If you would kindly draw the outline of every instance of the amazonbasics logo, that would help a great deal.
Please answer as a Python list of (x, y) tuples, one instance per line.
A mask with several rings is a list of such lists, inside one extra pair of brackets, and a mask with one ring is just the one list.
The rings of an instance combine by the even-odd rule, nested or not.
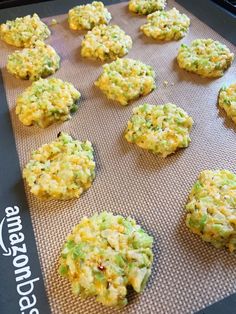
[[(36, 297), (34, 293), (34, 285), (39, 281), (39, 277), (35, 278), (32, 278), (31, 270), (29, 264), (29, 259), (27, 255), (27, 248), (25, 242), (24, 244), (25, 237), (22, 229), (21, 218), (19, 214), (19, 207), (16, 206), (12, 207), (7, 207), (5, 210), (5, 216), (2, 220), (0, 224), (0, 245), (3, 251), (2, 255), (3, 255), (7, 258), (11, 258), (14, 269), (14, 272), (16, 284), (16, 289), (19, 296), (19, 306), (21, 314), (38, 314), (39, 310), (35, 307), (37, 302)], [(6, 247), (3, 237), (3, 228), (7, 227), (7, 234), (9, 241), (9, 247)]]

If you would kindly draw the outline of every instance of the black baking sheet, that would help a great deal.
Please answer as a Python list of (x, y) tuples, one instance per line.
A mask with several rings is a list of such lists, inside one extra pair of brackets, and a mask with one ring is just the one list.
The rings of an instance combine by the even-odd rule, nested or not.
[[(29, 208), (27, 203), (23, 185), (12, 127), (4, 88), (1, 73), (0, 74), (0, 244), (1, 248), (0, 269), (0, 314), (29, 313), (41, 313), (45, 314), (50, 313), (50, 310), (46, 294), (35, 241)], [(192, 1), (178, 0), (178, 2), (234, 44), (236, 43), (236, 19), (227, 12), (223, 10), (210, 0), (198, 0)], [(0, 23), (4, 22), (8, 19), (12, 19), (36, 12), (42, 17), (66, 13), (72, 7), (79, 4), (87, 3), (92, 1), (57, 0), (55, 1), (33, 4), (14, 8), (4, 9), (0, 11)], [(236, 295), (233, 295), (197, 313), (214, 314), (230, 314), (236, 313)], [(15, 245), (9, 241), (9, 236), (14, 233), (14, 228), (23, 234), (24, 240)], [(107, 5), (124, 1), (114, 0), (112, 1), (102, 1)], [(36, 304), (27, 307), (27, 302), (33, 303), (36, 298)], [(20, 265), (24, 265), (24, 267), (17, 267)]]

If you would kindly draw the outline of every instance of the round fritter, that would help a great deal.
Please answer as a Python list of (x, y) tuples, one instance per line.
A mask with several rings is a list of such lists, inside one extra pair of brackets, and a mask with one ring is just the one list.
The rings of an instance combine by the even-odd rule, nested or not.
[(77, 6), (69, 10), (68, 17), (69, 27), (73, 30), (80, 30), (84, 29), (86, 30), (90, 30), (95, 26), (102, 24), (108, 24), (112, 17), (108, 10), (104, 7), (103, 3), (95, 1), (90, 4)]
[(140, 61), (126, 58), (122, 59), (118, 59), (109, 64), (103, 65), (103, 72), (95, 83), (95, 85), (101, 89), (106, 95), (110, 99), (117, 101), (122, 105), (127, 105), (129, 101), (137, 98), (140, 96), (145, 95), (149, 93), (155, 89), (155, 73), (151, 66), (146, 65)]
[(67, 200), (65, 199), (79, 198), (82, 193), (90, 187), (95, 177), (95, 164), (93, 156), (93, 149), (91, 144), (89, 141), (81, 142), (72, 138), (72, 137), (65, 133), (60, 133), (57, 139), (49, 144), (45, 144), (38, 149), (32, 152), (31, 159), (23, 170), (23, 176), (28, 184), (32, 193), (39, 198), (47, 200), (50, 199)]
[(48, 27), (42, 22), (37, 14), (33, 14), (32, 17), (29, 15), (10, 21), (8, 21), (4, 24), (0, 24), (0, 38), (7, 43), (14, 46), (19, 47), (30, 47), (35, 41), (40, 40), (44, 40), (50, 35), (50, 31)]
[(18, 78), (24, 79), (35, 80), (39, 79), (41, 77), (46, 77), (56, 72), (60, 65), (60, 58), (54, 49), (50, 45), (46, 45), (43, 41), (37, 41), (33, 46), (29, 48), (25, 48), (20, 51), (16, 51), (8, 56), (7, 66), (7, 70), (12, 74)]
[(228, 116), (232, 119), (235, 124), (236, 122), (236, 82), (227, 87), (225, 86), (221, 88), (219, 95), (219, 106), (225, 110)]
[(164, 10), (164, 9), (166, 5), (166, 0), (130, 0), (129, 3), (129, 10), (136, 13), (145, 15), (149, 14), (158, 10)]
[(172, 40), (178, 40), (185, 36), (188, 31), (190, 23), (190, 19), (184, 14), (182, 14), (175, 8), (168, 11), (158, 11), (148, 15), (147, 19), (147, 23), (139, 28), (143, 31), (146, 36), (151, 37), (155, 39), (167, 41)]
[(199, 235), (203, 240), (212, 244), (217, 248), (226, 247), (232, 252), (236, 250), (236, 175), (228, 170), (206, 170), (201, 172), (197, 181), (192, 188), (186, 208), (187, 212), (186, 223), (189, 229), (194, 233)]
[(65, 121), (71, 118), (71, 113), (76, 111), (78, 107), (76, 104), (81, 95), (75, 88), (72, 84), (68, 83), (56, 78), (51, 78), (47, 79), (40, 79), (27, 88), (22, 94), (18, 96), (16, 103), (16, 113), (19, 117), (19, 119), (24, 125), (28, 126), (36, 124), (40, 127), (44, 128), (50, 125), (55, 122), (60, 121)]
[(127, 305), (127, 286), (132, 286), (136, 292), (142, 292), (151, 273), (151, 268), (153, 257), (152, 248), (153, 240), (132, 218), (125, 218), (120, 215), (116, 216), (111, 213), (104, 212), (96, 215), (89, 218), (85, 217), (74, 228), (72, 233), (68, 236), (61, 253), (59, 273), (70, 280), (73, 293), (84, 297), (91, 296), (95, 296), (97, 301), (107, 306), (116, 306), (121, 307)]
[(132, 40), (130, 36), (125, 34), (125, 32), (117, 25), (100, 25), (95, 27), (90, 31), (86, 34), (82, 42), (81, 51), (81, 55), (84, 57), (99, 59), (102, 61), (109, 60), (113, 60), (123, 56), (128, 53), (128, 52), (132, 47)]
[(192, 126), (193, 122), (192, 118), (182, 109), (173, 104), (169, 103), (168, 104), (155, 106), (148, 104), (141, 105), (135, 108), (134, 108), (132, 117), (128, 123), (125, 133), (125, 137), (128, 142), (137, 144), (140, 148), (146, 149), (154, 153), (165, 157), (175, 152), (179, 148), (187, 148), (191, 140), (190, 139), (189, 132)]
[(223, 76), (225, 70), (229, 68), (232, 63), (234, 56), (226, 46), (217, 41), (213, 41), (212, 39), (196, 39), (189, 46), (182, 44), (178, 52), (177, 60), (180, 67), (188, 71), (193, 72), (200, 75), (204, 77), (219, 77)]

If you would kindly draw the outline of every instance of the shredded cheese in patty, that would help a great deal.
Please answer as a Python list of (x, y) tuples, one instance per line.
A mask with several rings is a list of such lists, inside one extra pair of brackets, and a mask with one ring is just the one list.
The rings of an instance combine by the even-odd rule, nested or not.
[(136, 13), (145, 15), (148, 14), (149, 14), (158, 10), (164, 10), (164, 9), (166, 5), (166, 0), (130, 0), (129, 3), (129, 10)]
[(219, 77), (223, 76), (224, 72), (229, 68), (232, 63), (234, 58), (234, 54), (230, 52), (230, 51), (225, 45), (211, 39), (196, 39), (189, 46), (182, 44), (178, 52), (177, 60), (180, 67), (188, 71), (195, 73), (204, 77)]
[(7, 43), (14, 46), (19, 47), (30, 47), (38, 40), (45, 40), (51, 33), (47, 25), (42, 22), (37, 14), (33, 14), (32, 17), (29, 15), (10, 21), (0, 25), (0, 38)]
[(146, 149), (154, 153), (165, 157), (175, 152), (179, 148), (187, 148), (191, 140), (190, 139), (189, 132), (193, 123), (193, 119), (182, 109), (173, 104), (169, 103), (168, 104), (155, 106), (148, 104), (141, 105), (135, 108), (134, 108), (132, 117), (128, 123), (125, 133), (125, 137), (128, 142), (137, 144), (140, 148)]
[(95, 177), (95, 164), (93, 154), (93, 149), (91, 143), (88, 141), (81, 142), (72, 138), (72, 137), (65, 133), (60, 133), (59, 137), (54, 141), (48, 144), (45, 144), (37, 150), (33, 151), (30, 160), (23, 170), (23, 176), (30, 188), (31, 193), (43, 200), (53, 199), (66, 200), (66, 199), (79, 198), (82, 193), (90, 187)]
[(56, 52), (50, 45), (46, 45), (43, 41), (36, 41), (33, 46), (29, 48), (24, 48), (22, 51), (18, 50), (8, 56), (7, 66), (7, 70), (12, 74), (18, 78), (33, 80), (31, 81), (37, 80), (41, 77), (46, 77), (54, 73), (59, 69), (60, 63), (60, 57)]
[(197, 181), (194, 185), (190, 193), (186, 208), (187, 212), (186, 223), (189, 229), (194, 233), (199, 235), (203, 240), (212, 244), (217, 248), (226, 247), (233, 253), (236, 249), (236, 175), (228, 170), (206, 170), (201, 172)]
[(71, 112), (75, 112), (78, 107), (76, 104), (77, 100), (80, 98), (80, 94), (73, 85), (67, 82), (63, 82), (62, 80), (54, 78), (48, 79), (40, 79), (27, 88), (22, 94), (18, 96), (16, 103), (16, 113), (19, 117), (20, 120), (24, 125), (29, 126), (35, 124), (40, 127), (44, 128), (50, 125), (55, 122), (60, 121), (65, 121), (71, 119)]
[(132, 40), (130, 36), (126, 35), (124, 31), (117, 25), (101, 25), (95, 27), (90, 31), (86, 34), (82, 42), (81, 49), (81, 55), (88, 58), (99, 59), (102, 61), (110, 60), (114, 60), (119, 57), (123, 57), (132, 47)]
[(190, 23), (190, 19), (184, 14), (182, 14), (175, 8), (168, 11), (158, 11), (148, 15), (147, 19), (147, 23), (140, 28), (146, 36), (151, 37), (155, 39), (167, 41), (172, 40), (178, 40), (185, 36), (188, 31)]
[(151, 273), (151, 268), (153, 257), (152, 248), (153, 238), (146, 233), (133, 219), (120, 216), (116, 216), (111, 213), (104, 212), (100, 214), (96, 214), (91, 217), (84, 217), (67, 238), (61, 253), (59, 273), (70, 281), (73, 293), (84, 297), (95, 296), (97, 301), (107, 306), (115, 306), (121, 307), (127, 305), (127, 286), (132, 286), (135, 291), (139, 293), (143, 290)]
[(232, 119), (235, 124), (236, 122), (236, 83), (234, 83), (226, 87), (226, 86), (221, 88), (219, 95), (219, 106), (225, 110), (228, 116)]
[(95, 26), (102, 24), (108, 24), (112, 18), (111, 15), (108, 10), (104, 7), (104, 3), (95, 1), (90, 4), (77, 6), (69, 10), (68, 17), (69, 27), (73, 30), (80, 30), (84, 29), (86, 30), (90, 30)]
[(105, 64), (103, 67), (103, 72), (95, 83), (95, 85), (101, 89), (106, 95), (109, 99), (117, 101), (122, 105), (127, 105), (129, 101), (137, 98), (143, 95), (146, 95), (155, 89), (155, 73), (151, 66), (145, 64), (140, 61), (126, 58), (122, 59), (119, 59), (109, 64)]

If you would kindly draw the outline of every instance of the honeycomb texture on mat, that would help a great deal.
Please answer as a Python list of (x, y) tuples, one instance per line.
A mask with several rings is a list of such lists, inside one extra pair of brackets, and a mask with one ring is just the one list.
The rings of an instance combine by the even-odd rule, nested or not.
[[(177, 51), (181, 42), (190, 43), (193, 39), (201, 37), (214, 39), (225, 43), (235, 54), (236, 48), (172, 0), (168, 0), (168, 9), (174, 6), (180, 11), (188, 15), (191, 20), (191, 30), (183, 41), (166, 43), (159, 45), (154, 41), (143, 36), (138, 32), (139, 26), (145, 23), (146, 17), (131, 14), (127, 9), (127, 2), (108, 7), (113, 17), (113, 23), (118, 25), (132, 36), (134, 45), (129, 54), (129, 58), (138, 59), (153, 66), (157, 76), (157, 90), (134, 102), (129, 107), (114, 106), (93, 84), (101, 72), (101, 63), (82, 58), (78, 49), (83, 35), (73, 34), (65, 22), (66, 15), (56, 17), (58, 24), (53, 27), (54, 33), (48, 41), (62, 57), (61, 66), (54, 76), (70, 82), (81, 92), (80, 113), (74, 116), (72, 120), (61, 124), (55, 124), (44, 130), (36, 127), (25, 128), (14, 114), (15, 99), (31, 82), (14, 79), (4, 68), (7, 55), (15, 49), (1, 43), (1, 65), (22, 169), (29, 159), (31, 151), (54, 139), (57, 133), (64, 131), (82, 140), (89, 138), (93, 143), (97, 168), (95, 180), (91, 189), (77, 201), (60, 202), (58, 201), (40, 202), (26, 190), (47, 291), (53, 314), (61, 313), (70, 314), (120, 314), (125, 311), (103, 308), (91, 299), (83, 300), (72, 295), (69, 284), (58, 276), (59, 255), (66, 236), (84, 215), (90, 216), (100, 209), (105, 209), (114, 213), (133, 217), (154, 239), (154, 255), (153, 270), (145, 291), (139, 295), (131, 293), (125, 314), (154, 314), (158, 309), (158, 314), (187, 314), (192, 313), (236, 291), (235, 282), (236, 273), (235, 257), (225, 250), (218, 250), (202, 241), (198, 236), (191, 234), (185, 225), (185, 206), (188, 194), (200, 171), (204, 169), (213, 169), (224, 168), (235, 172), (236, 154), (236, 128), (233, 122), (218, 111), (217, 102), (218, 92), (224, 83), (235, 81), (236, 65), (235, 61), (222, 79), (209, 80), (179, 69), (176, 60)], [(191, 134), (192, 142), (188, 149), (182, 150), (166, 159), (158, 157), (129, 144), (122, 136), (133, 108), (145, 102), (153, 104), (171, 102), (184, 109), (195, 121)], [(170, 82), (167, 86), (162, 85), (164, 81)], [(43, 21), (52, 21), (50, 17)], [(68, 45), (61, 45), (65, 40)]]

